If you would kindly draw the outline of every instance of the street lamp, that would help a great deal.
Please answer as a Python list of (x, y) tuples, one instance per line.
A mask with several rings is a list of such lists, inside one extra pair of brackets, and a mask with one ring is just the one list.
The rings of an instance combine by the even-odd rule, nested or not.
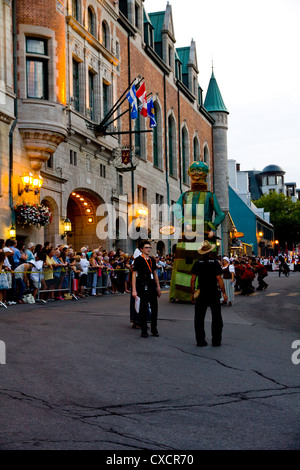
[(63, 239), (72, 231), (72, 226), (71, 222), (67, 217), (63, 222), (64, 232), (61, 236), (62, 240)]
[(9, 231), (10, 237), (11, 238), (15, 238), (16, 236), (16, 229), (14, 225), (12, 223), (12, 225)]
[(145, 207), (138, 207), (136, 211), (136, 217), (142, 219), (146, 219), (146, 218), (148, 215), (148, 209)]
[(21, 177), (22, 185), (18, 184), (18, 195), (21, 196), (25, 190), (26, 193), (33, 190), (35, 195), (39, 194), (41, 188), (43, 183), (43, 178), (39, 175), (32, 175), (29, 171), (29, 173), (24, 172)]

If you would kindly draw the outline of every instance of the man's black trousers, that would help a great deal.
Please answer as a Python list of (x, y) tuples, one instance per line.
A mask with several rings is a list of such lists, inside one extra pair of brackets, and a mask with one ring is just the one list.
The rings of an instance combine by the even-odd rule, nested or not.
[(197, 343), (202, 343), (205, 338), (205, 331), (204, 324), (206, 312), (208, 307), (212, 308), (211, 309), (212, 319), (211, 328), (212, 342), (217, 344), (221, 342), (222, 337), (223, 321), (222, 322), (221, 308), (219, 295), (212, 297), (212, 298), (204, 296), (200, 295), (196, 301), (195, 308), (195, 312), (194, 323), (196, 339)]
[(142, 333), (147, 333), (147, 325), (148, 307), (148, 303), (150, 304), (151, 312), (151, 331), (155, 331), (157, 328), (158, 304), (156, 287), (150, 285), (146, 291), (143, 286), (138, 288), (137, 289), (137, 293), (140, 298), (140, 306), (139, 315), (141, 330)]

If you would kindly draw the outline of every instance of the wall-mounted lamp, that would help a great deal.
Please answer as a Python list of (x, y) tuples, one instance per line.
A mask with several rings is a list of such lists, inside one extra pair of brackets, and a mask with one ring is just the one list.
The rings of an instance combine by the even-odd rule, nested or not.
[(259, 233), (258, 231), (258, 236), (261, 237), (263, 237), (263, 233), (261, 230)]
[(63, 224), (64, 232), (61, 236), (62, 240), (63, 239), (72, 231), (72, 226), (71, 222), (67, 217), (65, 220), (64, 218)]
[(145, 219), (148, 215), (148, 209), (145, 207), (138, 207), (136, 210), (136, 217), (138, 217), (142, 219)]
[(12, 223), (12, 225), (9, 231), (10, 237), (11, 238), (15, 238), (16, 236), (16, 229), (14, 225)]
[(39, 194), (41, 188), (43, 184), (43, 178), (39, 175), (33, 175), (30, 173), (23, 173), (21, 177), (22, 183), (22, 187), (19, 183), (18, 188), (18, 195), (20, 196), (22, 195), (24, 191), (28, 193), (28, 192), (33, 190), (35, 195)]

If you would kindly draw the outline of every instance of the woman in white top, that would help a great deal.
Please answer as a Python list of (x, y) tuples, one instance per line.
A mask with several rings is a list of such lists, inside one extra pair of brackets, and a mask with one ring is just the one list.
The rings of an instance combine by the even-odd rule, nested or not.
[[(232, 306), (232, 302), (234, 301), (234, 287), (235, 273), (235, 269), (233, 264), (230, 264), (230, 262), (229, 258), (225, 256), (222, 260), (222, 267), (223, 273), (222, 275), (226, 293), (227, 297), (228, 297), (228, 306)], [(227, 302), (223, 300), (222, 304), (226, 304)]]

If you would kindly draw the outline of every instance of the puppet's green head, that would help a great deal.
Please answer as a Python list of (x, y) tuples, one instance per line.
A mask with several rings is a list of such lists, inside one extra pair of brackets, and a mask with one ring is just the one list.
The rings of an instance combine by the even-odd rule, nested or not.
[(190, 166), (188, 172), (188, 173), (191, 178), (191, 179), (196, 178), (196, 180), (205, 181), (207, 176), (209, 172), (209, 168), (207, 164), (203, 162), (198, 161), (194, 161)]

